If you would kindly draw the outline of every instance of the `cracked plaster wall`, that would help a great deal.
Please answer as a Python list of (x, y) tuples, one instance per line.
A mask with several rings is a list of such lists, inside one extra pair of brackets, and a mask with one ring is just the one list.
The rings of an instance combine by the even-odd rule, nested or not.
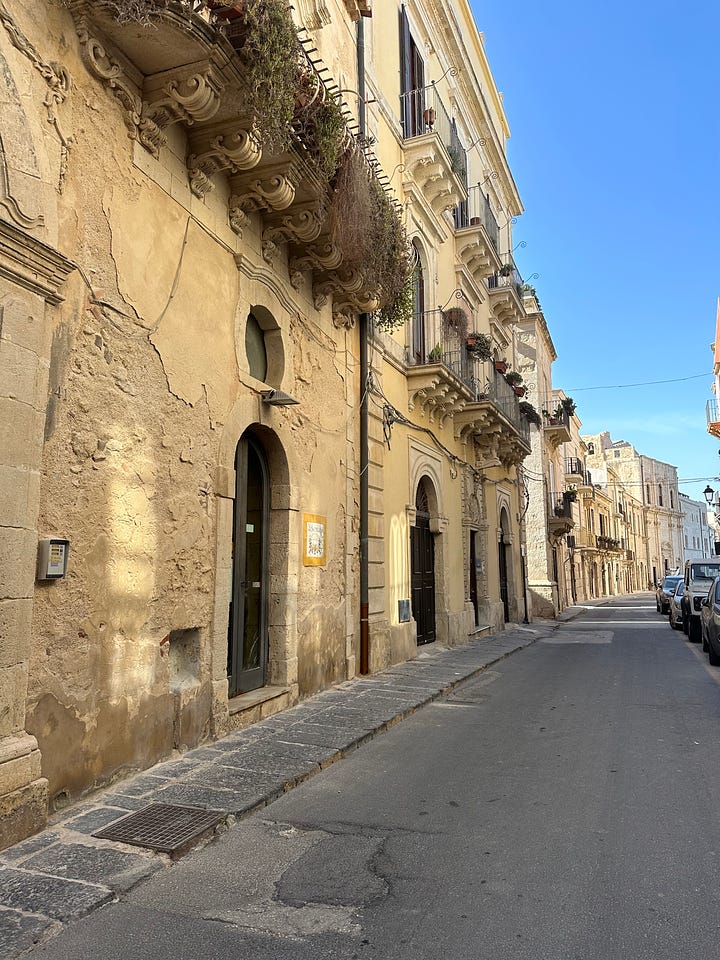
[[(63, 287), (64, 302), (53, 312), (38, 534), (67, 536), (71, 542), (68, 577), (58, 583), (36, 584), (27, 699), (27, 730), (38, 738), (54, 806), (132, 769), (146, 767), (178, 746), (188, 747), (216, 733), (212, 682), (224, 665), (212, 663), (212, 637), (228, 613), (216, 604), (218, 454), (225, 422), (242, 396), (262, 405), (238, 362), (243, 359), (245, 304), (259, 302), (227, 247), (187, 214), (192, 202), (186, 184), (179, 202), (132, 163), (133, 150), (116, 101), (83, 68), (70, 15), (60, 12), (47, 19), (44, 4), (35, 2), (25, 25), (48, 60), (62, 61), (73, 78), (71, 108), (73, 141), (62, 196), (58, 196), (58, 248), (81, 267)], [(297, 695), (304, 696), (346, 676), (355, 606), (348, 515), (355, 510), (355, 484), (347, 485), (355, 467), (356, 333), (334, 330), (329, 307), (320, 314), (300, 295), (296, 309), (276, 316), (287, 362), (282, 382), (301, 400), (300, 407), (268, 411), (265, 419), (280, 439), (296, 472), (289, 480), (299, 493), (288, 546), (292, 558), (298, 610), (288, 618), (287, 643), (297, 644)], [(300, 557), (302, 511), (327, 515), (327, 566), (304, 568)], [(178, 701), (171, 673), (170, 633), (196, 630), (200, 641), (192, 675)], [(237, 251), (267, 273), (251, 229)], [(287, 557), (270, 576), (288, 581)], [(90, 301), (89, 285), (97, 299), (114, 305), (113, 311)], [(237, 426), (235, 443), (253, 418)]]

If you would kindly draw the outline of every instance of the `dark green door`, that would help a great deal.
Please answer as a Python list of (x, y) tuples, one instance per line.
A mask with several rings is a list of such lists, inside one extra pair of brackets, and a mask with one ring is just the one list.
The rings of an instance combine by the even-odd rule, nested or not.
[(262, 449), (252, 436), (246, 434), (239, 441), (236, 456), (236, 479), (233, 551), (233, 578), (228, 655), (229, 696), (232, 697), (265, 685), (268, 654), (267, 627), (268, 537), (269, 517), (269, 477), (266, 458)]

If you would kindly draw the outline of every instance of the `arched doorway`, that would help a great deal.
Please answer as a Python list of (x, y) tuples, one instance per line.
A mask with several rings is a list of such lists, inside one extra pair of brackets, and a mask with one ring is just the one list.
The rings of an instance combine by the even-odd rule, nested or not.
[(268, 657), (268, 615), (269, 471), (265, 452), (251, 432), (245, 432), (238, 443), (235, 460), (236, 480), (233, 527), (232, 585), (227, 668), (229, 698), (265, 685)]
[(412, 610), (417, 628), (417, 645), (429, 643), (436, 639), (435, 622), (435, 593), (434, 540), (430, 528), (430, 504), (427, 478), (423, 477), (418, 484), (415, 500), (415, 525), (411, 527), (411, 588)]

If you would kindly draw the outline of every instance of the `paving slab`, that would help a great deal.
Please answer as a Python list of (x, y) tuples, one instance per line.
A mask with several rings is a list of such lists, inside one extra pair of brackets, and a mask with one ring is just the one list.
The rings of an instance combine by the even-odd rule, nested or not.
[(113, 899), (113, 892), (108, 888), (87, 884), (73, 880), (49, 876), (4, 866), (0, 871), (0, 905), (24, 913), (39, 914), (47, 918), (64, 921), (81, 917)]
[[(63, 811), (48, 830), (0, 853), (0, 956), (9, 960), (52, 933), (63, 922), (78, 918), (129, 890), (149, 874), (168, 865), (169, 859), (158, 853), (129, 853), (134, 849), (91, 838), (91, 834), (127, 814), (158, 802), (218, 810), (238, 819), (266, 806), (285, 792), (431, 702), (478, 676), (484, 669), (534, 642), (543, 633), (549, 635), (557, 623), (472, 640), (466, 647), (421, 649), (416, 660), (393, 666), (376, 676), (347, 680), (247, 729), (235, 730), (221, 740), (195, 748), (109, 788), (88, 801)], [(340, 882), (332, 873), (322, 882), (336, 885)], [(342, 901), (342, 883), (335, 892)]]

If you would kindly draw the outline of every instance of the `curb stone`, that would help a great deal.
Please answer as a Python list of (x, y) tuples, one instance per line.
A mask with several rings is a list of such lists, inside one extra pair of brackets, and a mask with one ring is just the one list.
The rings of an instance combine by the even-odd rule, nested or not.
[(154, 872), (172, 863), (168, 856), (132, 846), (94, 838), (92, 832), (153, 802), (167, 802), (222, 810), (225, 816), (221, 830), (267, 806), (280, 796), (475, 677), (583, 612), (580, 606), (564, 611), (568, 616), (477, 638), (461, 646), (419, 651), (417, 659), (396, 665), (374, 676), (346, 681), (247, 729), (163, 762), (64, 811), (47, 830), (0, 852), (0, 955), (10, 960), (57, 933), (62, 925), (117, 899)]

